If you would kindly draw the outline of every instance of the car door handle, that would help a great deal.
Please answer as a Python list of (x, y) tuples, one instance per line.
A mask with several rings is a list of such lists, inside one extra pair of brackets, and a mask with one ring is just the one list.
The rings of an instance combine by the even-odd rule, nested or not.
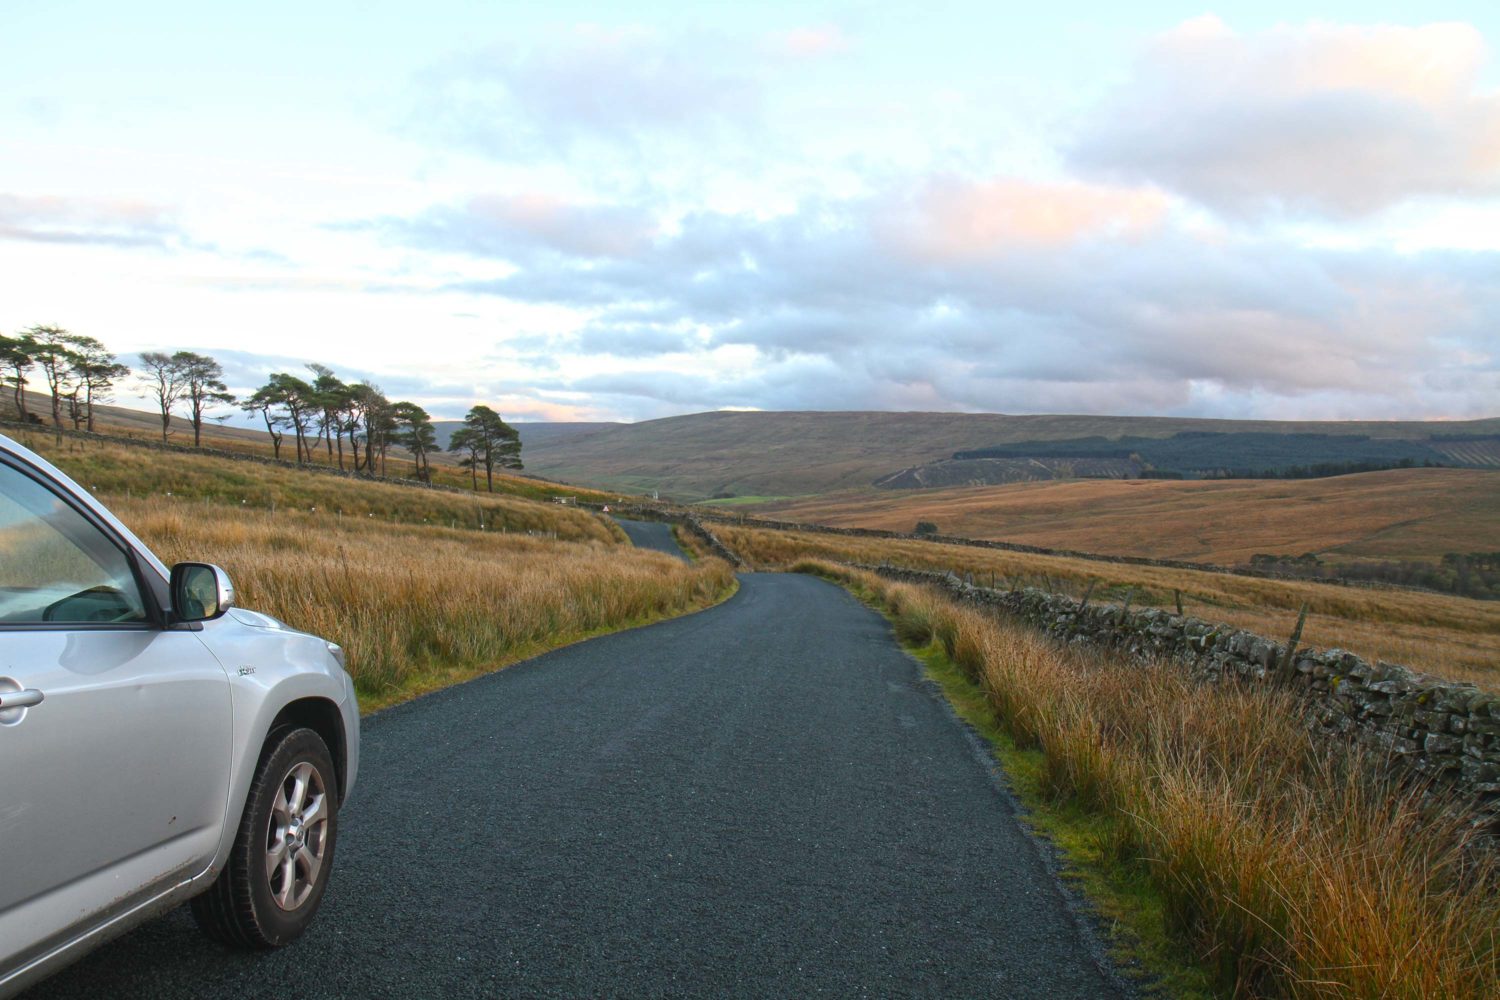
[(42, 691), (35, 689), (24, 689), (19, 691), (5, 692), (0, 692), (0, 711), (34, 706), (39, 704), (45, 699)]

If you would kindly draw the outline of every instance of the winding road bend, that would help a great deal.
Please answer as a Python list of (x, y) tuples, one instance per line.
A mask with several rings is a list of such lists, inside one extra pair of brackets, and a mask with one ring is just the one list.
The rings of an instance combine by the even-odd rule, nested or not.
[(747, 574), (732, 600), (702, 613), (582, 643), (367, 718), (361, 778), (344, 816), (333, 880), (320, 917), (301, 942), (272, 954), (229, 953), (198, 936), (185, 909), (145, 926), (37, 987), (30, 997), (200, 997), (799, 996), (1112, 997), (1122, 989), (967, 732), (895, 642), (885, 621), (830, 583), (803, 576)]
[(620, 525), (635, 547), (659, 551), (686, 560), (686, 556), (674, 538), (671, 525), (666, 523), (630, 520), (617, 518), (616, 522)]

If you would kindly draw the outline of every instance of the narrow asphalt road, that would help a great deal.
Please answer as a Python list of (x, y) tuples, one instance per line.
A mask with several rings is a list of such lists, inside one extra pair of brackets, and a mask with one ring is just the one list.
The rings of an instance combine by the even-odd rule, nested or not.
[(686, 560), (687, 558), (673, 536), (670, 524), (659, 522), (639, 521), (616, 518), (617, 522), (625, 532), (635, 547), (663, 552)]
[(968, 733), (894, 643), (886, 622), (831, 584), (804, 576), (747, 574), (736, 597), (710, 611), (573, 646), (368, 718), (361, 778), (344, 816), (333, 880), (320, 917), (304, 939), (279, 952), (248, 955), (226, 951), (199, 937), (184, 909), (137, 930), (38, 987), (30, 997), (202, 997), (794, 996), (1111, 997), (1119, 989)]

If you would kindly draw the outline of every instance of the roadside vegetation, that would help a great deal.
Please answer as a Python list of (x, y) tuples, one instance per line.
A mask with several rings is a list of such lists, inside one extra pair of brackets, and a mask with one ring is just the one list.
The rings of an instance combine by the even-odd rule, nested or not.
[(165, 561), (206, 560), (226, 567), (234, 581), (242, 604), (344, 645), (364, 711), (371, 711), (596, 633), (618, 629), (705, 607), (731, 592), (733, 577), (728, 565), (713, 559), (691, 566), (664, 555), (595, 539), (573, 541), (424, 525), (384, 523), (375, 531), (357, 518), (335, 519), (303, 511), (249, 512), (218, 504), (186, 504), (163, 498), (129, 499), (111, 497), (110, 506)]
[(206, 455), (153, 451), (103, 440), (61, 439), (43, 431), (16, 436), (99, 497), (165, 561), (202, 560), (225, 566), (236, 584), (241, 604), (343, 645), (366, 712), (460, 681), (577, 639), (703, 608), (732, 592), (733, 574), (725, 563), (710, 558), (692, 566), (661, 554), (631, 548), (616, 523), (584, 509), (499, 494), (454, 492), (322, 474), (291, 466), (262, 464)]
[(550, 534), (567, 541), (624, 541), (624, 535), (614, 523), (575, 506), (539, 503), (506, 494), (469, 494), (315, 473), (294, 466), (244, 462), (216, 456), (147, 450), (102, 439), (63, 438), (60, 444), (46, 431), (11, 435), (112, 505), (122, 498), (154, 497), (179, 504), (204, 503), (213, 505), (198, 516), (220, 518), (225, 507), (236, 507), (270, 518), (297, 512), (315, 515), (312, 531), (344, 521), (363, 522), (365, 530), (373, 530), (376, 522), (440, 526), (489, 532)]
[(1500, 639), (1500, 603), (1413, 591), (1350, 587), (1307, 581), (1267, 579), (1151, 566), (1140, 566), (919, 541), (777, 531), (719, 523), (713, 528), (730, 548), (758, 567), (781, 568), (806, 558), (869, 564), (885, 563), (971, 575), (976, 585), (1031, 586), (1079, 597), (1090, 590), (1093, 602), (1130, 600), (1132, 607), (1150, 606), (1175, 609), (1179, 597), (1187, 614), (1240, 627), (1277, 639), (1289, 634), (1304, 602), (1309, 610), (1302, 638), (1309, 646), (1345, 648), (1372, 661), (1397, 662), (1423, 672), (1494, 688), (1500, 687), (1500, 663), (1495, 658)]
[(962, 679), (938, 677), (962, 709), (981, 710), (1017, 791), (1037, 809), (1036, 821), (1067, 853), (1103, 914), (1149, 955), (1189, 954), (1198, 971), (1167, 963), (1166, 989), (1192, 991), (1203, 985), (1228, 996), (1485, 998), (1500, 995), (1500, 880), (1489, 856), (1471, 849), (1471, 830), (1423, 805), (1417, 790), (1393, 785), (1373, 760), (1314, 741), (1285, 693), (1235, 684), (1203, 685), (1168, 667), (1145, 667), (1108, 655), (1059, 647), (1031, 630), (964, 607), (923, 589), (820, 561), (800, 561), (790, 568), (840, 581), (887, 611), (900, 638), (940, 671), (950, 663)]

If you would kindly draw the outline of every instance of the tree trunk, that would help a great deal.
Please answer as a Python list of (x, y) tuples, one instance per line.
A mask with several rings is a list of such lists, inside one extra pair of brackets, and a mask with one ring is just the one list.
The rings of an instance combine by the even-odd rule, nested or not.
[(170, 411), (163, 405), (161, 412), (162, 422), (162, 440), (164, 444), (168, 443), (168, 437), (170, 417)]

